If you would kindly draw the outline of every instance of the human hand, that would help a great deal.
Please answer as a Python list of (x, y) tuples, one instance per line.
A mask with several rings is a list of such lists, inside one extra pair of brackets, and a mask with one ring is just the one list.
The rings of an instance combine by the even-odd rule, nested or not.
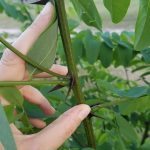
[[(49, 149), (53, 150), (58, 148), (75, 130), (79, 125), (84, 118), (88, 115), (90, 111), (90, 107), (86, 105), (82, 104), (83, 105), (76, 106), (72, 108), (59, 117), (58, 119), (38, 133), (30, 135), (23, 135), (14, 125), (10, 125), (17, 145), (17, 148), (22, 150), (30, 149), (35, 150), (39, 149), (45, 150)], [(28, 29), (23, 33), (21, 35), (13, 45), (15, 47), (21, 52), (26, 55), (29, 50), (40, 35), (47, 27), (53, 18), (54, 8), (49, 2), (40, 14)], [(25, 66), (25, 62), (11, 51), (7, 49), (4, 53), (0, 62), (0, 81), (19, 81), (28, 79), (28, 72)], [(48, 101), (38, 90), (31, 86), (24, 86), (19, 89), (22, 94), (28, 101), (37, 105), (43, 110), (45, 114), (50, 115), (55, 112), (54, 108), (50, 105)], [(50, 70), (54, 72), (58, 73), (62, 75), (67, 75), (67, 68), (63, 66), (53, 65)], [(45, 127), (47, 125), (42, 120), (31, 118), (30, 120), (33, 125), (39, 128)], [(51, 77), (46, 73), (41, 73), (36, 75), (33, 77), (44, 78)], [(1, 101), (5, 105), (9, 103), (5, 101)]]
[[(28, 27), (28, 29), (24, 31), (18, 39), (13, 44), (13, 46), (19, 50), (22, 53), (26, 55), (32, 46), (38, 38), (42, 32), (46, 29), (52, 20), (54, 13), (54, 8), (52, 4), (48, 3), (40, 14), (35, 20), (32, 24), (32, 25)], [(6, 49), (0, 61), (0, 81), (15, 81), (28, 80), (29, 76), (28, 75), (28, 71), (26, 70), (26, 66), (24, 60), (23, 60), (11, 51), (7, 49)], [(27, 99), (30, 102), (37, 105), (43, 110), (45, 114), (50, 115), (54, 113), (55, 111), (48, 101), (38, 90), (31, 86), (27, 85), (19, 89), (22, 94), (26, 100)], [(67, 73), (67, 68), (63, 66), (55, 65), (54, 64), (50, 70), (54, 72), (58, 73), (62, 75), (66, 75)], [(30, 122), (35, 126), (39, 128), (43, 128), (46, 124), (41, 120), (32, 118), (30, 118)], [(33, 77), (44, 78), (51, 77), (46, 73), (39, 73), (41, 74), (37, 74)]]

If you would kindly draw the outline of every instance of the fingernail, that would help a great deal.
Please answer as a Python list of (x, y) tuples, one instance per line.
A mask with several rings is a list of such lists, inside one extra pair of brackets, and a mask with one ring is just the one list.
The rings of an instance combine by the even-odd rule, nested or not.
[(81, 120), (83, 120), (87, 117), (91, 110), (91, 109), (88, 105), (84, 105), (82, 109), (80, 110), (79, 115), (78, 115)]

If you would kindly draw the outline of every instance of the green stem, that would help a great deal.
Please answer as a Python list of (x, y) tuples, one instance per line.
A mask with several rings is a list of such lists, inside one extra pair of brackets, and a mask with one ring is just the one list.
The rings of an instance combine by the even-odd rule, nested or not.
[[(60, 32), (62, 39), (65, 52), (70, 76), (71, 76), (74, 82), (73, 87), (73, 91), (79, 105), (80, 104), (85, 103), (84, 94), (83, 96), (82, 90), (80, 85), (78, 76), (77, 71), (77, 70), (73, 56), (73, 53), (71, 41), (69, 29), (67, 22), (67, 18), (65, 8), (64, 0), (56, 0), (56, 6), (59, 24)], [(91, 147), (95, 149), (96, 145), (95, 144), (95, 140), (92, 125), (90, 118), (89, 117), (85, 119), (83, 123), (85, 128), (85, 130), (87, 137), (89, 147)]]
[(127, 99), (123, 100), (117, 100), (110, 102), (105, 103), (96, 105), (92, 107), (92, 112), (94, 112), (101, 108), (107, 107), (111, 107), (122, 103), (131, 101), (131, 99)]
[(11, 86), (27, 85), (37, 86), (40, 85), (55, 85), (59, 84), (60, 85), (68, 85), (68, 81), (53, 80), (33, 80), (31, 81), (0, 81), (0, 87)]
[(0, 42), (4, 44), (7, 48), (13, 52), (22, 59), (29, 64), (38, 69), (51, 75), (61, 78), (68, 78), (66, 76), (58, 74), (49, 70), (43, 66), (39, 65), (39, 64), (32, 60), (28, 57), (25, 55), (24, 55), (18, 50), (14, 47), (1, 37), (0, 38)]

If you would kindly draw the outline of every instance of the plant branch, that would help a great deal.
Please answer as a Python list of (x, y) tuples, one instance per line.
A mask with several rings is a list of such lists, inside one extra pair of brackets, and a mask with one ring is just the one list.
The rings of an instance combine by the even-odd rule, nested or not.
[(131, 101), (131, 99), (126, 99), (124, 100), (116, 100), (109, 102), (108, 102), (101, 104), (94, 105), (92, 108), (92, 112), (94, 112), (101, 108), (107, 107), (111, 107), (122, 103)]
[(11, 86), (27, 85), (37, 86), (40, 85), (57, 85), (55, 84), (64, 85), (68, 85), (68, 81), (66, 80), (67, 81), (55, 80), (32, 80), (30, 81), (0, 81), (0, 87)]
[(38, 69), (51, 75), (61, 78), (67, 78), (67, 77), (56, 73), (49, 70), (43, 66), (39, 65), (39, 64), (32, 60), (27, 56), (23, 54), (18, 50), (10, 44), (4, 39), (0, 36), (0, 42), (4, 44), (7, 48), (13, 52), (22, 59), (29, 64)]
[[(71, 41), (69, 29), (67, 22), (67, 17), (66, 13), (64, 0), (56, 0), (56, 7), (58, 18), (59, 25), (61, 37), (62, 37), (63, 44), (66, 56), (67, 64), (68, 64), (69, 74), (73, 80), (74, 81), (73, 86), (72, 88), (75, 96), (77, 100), (77, 103), (80, 104), (85, 103), (84, 95), (83, 95), (79, 81), (78, 74), (77, 75), (77, 70), (74, 59), (73, 54), (72, 46)], [(89, 117), (85, 119), (83, 123), (84, 125), (85, 130), (87, 137), (89, 147), (91, 147), (95, 149), (95, 141), (92, 124), (90, 118), (91, 117)]]

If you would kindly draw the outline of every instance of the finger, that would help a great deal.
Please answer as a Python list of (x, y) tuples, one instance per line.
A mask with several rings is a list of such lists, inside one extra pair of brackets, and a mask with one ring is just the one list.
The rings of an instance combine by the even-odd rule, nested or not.
[(54, 150), (61, 146), (65, 141), (65, 140), (71, 136), (71, 135), (76, 129), (80, 124), (83, 119), (89, 114), (91, 109), (90, 108), (88, 105), (82, 104), (77, 106), (76, 106), (67, 111), (51, 124), (45, 128), (40, 132), (36, 134), (35, 139), (39, 146), (43, 148), (43, 150), (50, 149)]
[(0, 140), (0, 150), (5, 150), (3, 145)]
[[(54, 7), (49, 1), (37, 18), (35, 20), (21, 35), (13, 44), (14, 47), (24, 54), (28, 54), (27, 53), (32, 46), (41, 34), (48, 26), (52, 21), (53, 20), (54, 12)], [(4, 53), (2, 58), (2, 62), (8, 62), (12, 64), (16, 64), (16, 62), (24, 63), (24, 61), (15, 54), (9, 50), (7, 49)]]
[(25, 86), (22, 88), (20, 90), (22, 94), (25, 98), (26, 99), (30, 102), (39, 106), (43, 111), (46, 115), (50, 115), (54, 113), (55, 111), (55, 109), (51, 106), (49, 102), (42, 94), (42, 93), (35, 88), (31, 86), (27, 85), (28, 86)]
[[(67, 67), (55, 64), (51, 67), (50, 71), (51, 70), (53, 72), (54, 72), (61, 75), (65, 75), (69, 72), (68, 71)], [(39, 78), (48, 78), (51, 76), (47, 73), (43, 72), (44, 73), (41, 73), (34, 75), (34, 77)]]
[(0, 97), (0, 102), (2, 106), (7, 106), (11, 104), (1, 96)]
[(22, 51), (23, 55), (24, 53), (25, 55), (32, 46), (37, 39), (41, 34), (48, 26), (53, 20), (54, 12), (54, 6), (49, 2), (44, 8), (39, 15), (27, 30), (24, 30), (26, 31), (22, 33), (22, 34), (13, 45), (18, 49)]
[(39, 119), (34, 118), (30, 118), (29, 120), (32, 125), (37, 128), (44, 128), (46, 125), (47, 124), (43, 121)]

